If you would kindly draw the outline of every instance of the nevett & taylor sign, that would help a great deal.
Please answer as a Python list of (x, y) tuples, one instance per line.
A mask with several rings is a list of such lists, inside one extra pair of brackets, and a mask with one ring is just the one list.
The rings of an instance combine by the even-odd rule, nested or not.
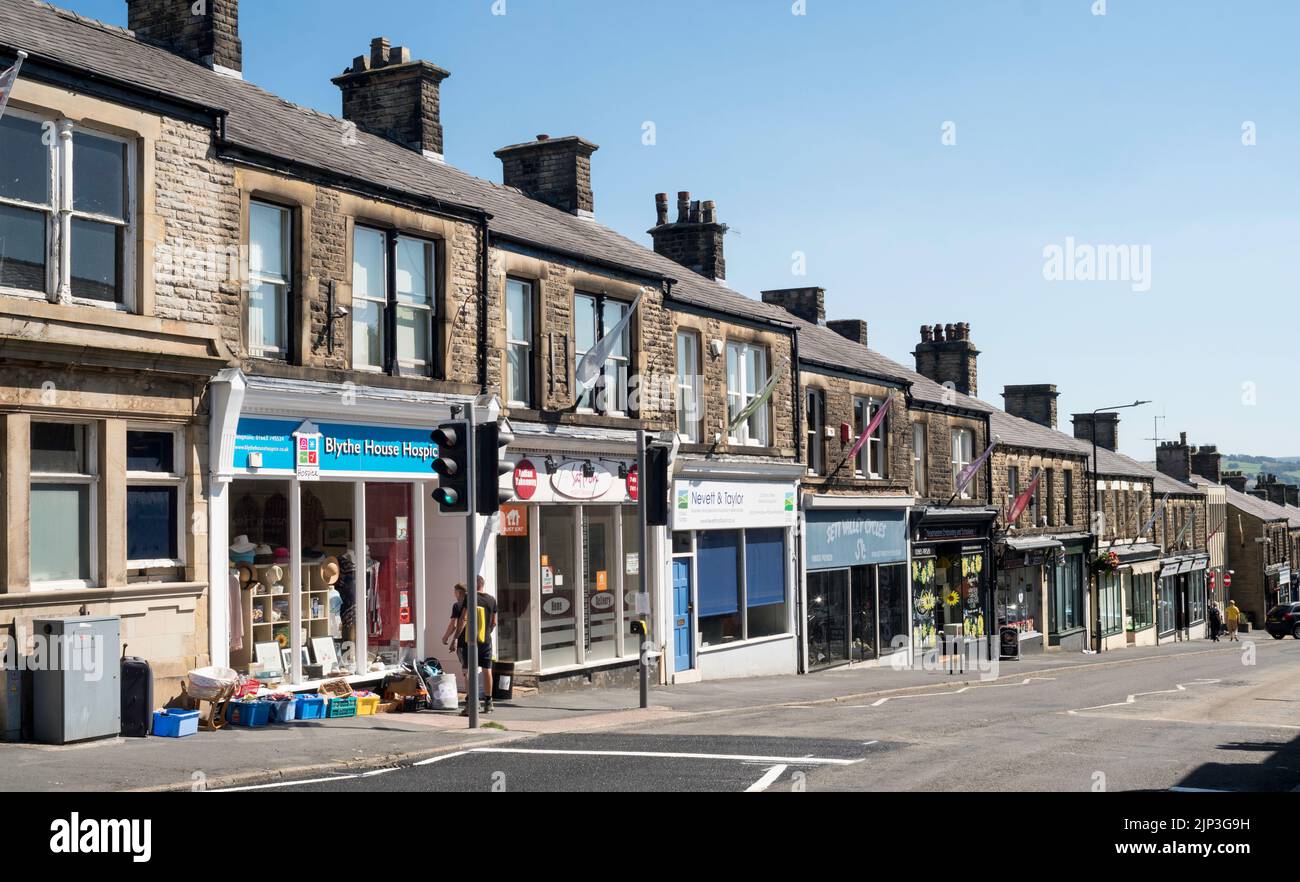
[(793, 483), (702, 480), (675, 481), (673, 494), (672, 525), (673, 530), (741, 528), (749, 527), (790, 527), (796, 523), (796, 492)]

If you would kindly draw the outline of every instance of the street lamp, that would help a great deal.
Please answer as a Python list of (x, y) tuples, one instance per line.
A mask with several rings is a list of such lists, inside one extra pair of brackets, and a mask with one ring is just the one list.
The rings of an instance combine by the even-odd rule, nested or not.
[[(1096, 530), (1096, 511), (1097, 493), (1096, 484), (1098, 476), (1097, 462), (1098, 454), (1098, 447), (1096, 433), (1096, 416), (1103, 412), (1114, 412), (1122, 409), (1131, 408), (1151, 403), (1147, 400), (1136, 400), (1132, 403), (1098, 408), (1092, 412), (1091, 430), (1092, 440), (1092, 478), (1089, 496), (1089, 507), (1090, 511), (1089, 524), (1094, 537), (1093, 554), (1097, 551), (1096, 545), (1100, 543)], [(1101, 598), (1101, 585), (1097, 578), (1096, 598), (1094, 619), (1095, 623), (1095, 644), (1097, 653), (1103, 652), (1103, 643), (1100, 602)]]

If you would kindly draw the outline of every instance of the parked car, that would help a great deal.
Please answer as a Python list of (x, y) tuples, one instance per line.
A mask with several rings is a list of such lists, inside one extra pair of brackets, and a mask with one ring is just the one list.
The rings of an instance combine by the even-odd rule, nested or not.
[(1269, 610), (1266, 618), (1265, 629), (1276, 639), (1282, 639), (1289, 634), (1300, 640), (1300, 602), (1280, 604)]

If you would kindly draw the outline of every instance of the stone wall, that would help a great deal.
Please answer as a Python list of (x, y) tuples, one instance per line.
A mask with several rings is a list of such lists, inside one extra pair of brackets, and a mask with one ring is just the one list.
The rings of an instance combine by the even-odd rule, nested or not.
[[(821, 476), (808, 475), (803, 485), (817, 494), (840, 495), (904, 495), (912, 492), (912, 465), (911, 422), (907, 417), (905, 394), (900, 389), (851, 380), (841, 376), (803, 371), (800, 376), (803, 387), (821, 390), (824, 410), (824, 426), (832, 430), (832, 438), (817, 438), (821, 451)], [(858, 476), (856, 463), (848, 459), (857, 436), (854, 418), (854, 400), (858, 397), (872, 398), (878, 401), (893, 400), (885, 420), (885, 469), (879, 479)], [(841, 423), (848, 425), (848, 441), (842, 442)]]
[[(1032, 506), (1022, 513), (1015, 524), (1017, 535), (1037, 535), (1046, 533), (1083, 531), (1087, 529), (1088, 503), (1086, 484), (1086, 457), (999, 444), (992, 456), (993, 505), (1003, 512), (1007, 511), (1015, 495), (1027, 489), (1037, 469), (1045, 470), (1036, 493), (1038, 524), (1031, 517)], [(1010, 467), (1018, 468), (1018, 488), (1010, 487)], [(1071, 475), (1071, 496), (1068, 500), (1065, 489), (1067, 473)], [(1041, 519), (1048, 517), (1048, 524), (1041, 527)]]

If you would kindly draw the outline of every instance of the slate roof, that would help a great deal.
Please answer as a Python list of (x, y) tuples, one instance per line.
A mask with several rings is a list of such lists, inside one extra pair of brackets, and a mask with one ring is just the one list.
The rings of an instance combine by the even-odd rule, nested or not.
[(990, 415), (990, 425), (992, 433), (997, 436), (1002, 444), (1019, 447), (1045, 450), (1077, 456), (1087, 454), (1078, 440), (1073, 437), (1026, 419), (1012, 415), (1000, 410), (994, 410)]
[(88, 71), (110, 80), (226, 112), (225, 140), (234, 147), (303, 164), (323, 172), (359, 180), (418, 199), (437, 200), (490, 212), (492, 234), (541, 248), (630, 268), (655, 278), (674, 279), (672, 298), (687, 304), (753, 320), (790, 326), (789, 315), (779, 308), (748, 297), (697, 274), (606, 227), (527, 198), (516, 189), (474, 177), (452, 165), (430, 161), (414, 151), (360, 131), (344, 139), (348, 127), (342, 119), (295, 105), (246, 81), (217, 73), (165, 50), (137, 41), (130, 31), (97, 22), (35, 0), (0, 0), (0, 46), (30, 52), (29, 65), (49, 61)]
[(1289, 520), (1289, 514), (1284, 508), (1266, 500), (1244, 493), (1225, 485), (1228, 504), (1264, 521)]

